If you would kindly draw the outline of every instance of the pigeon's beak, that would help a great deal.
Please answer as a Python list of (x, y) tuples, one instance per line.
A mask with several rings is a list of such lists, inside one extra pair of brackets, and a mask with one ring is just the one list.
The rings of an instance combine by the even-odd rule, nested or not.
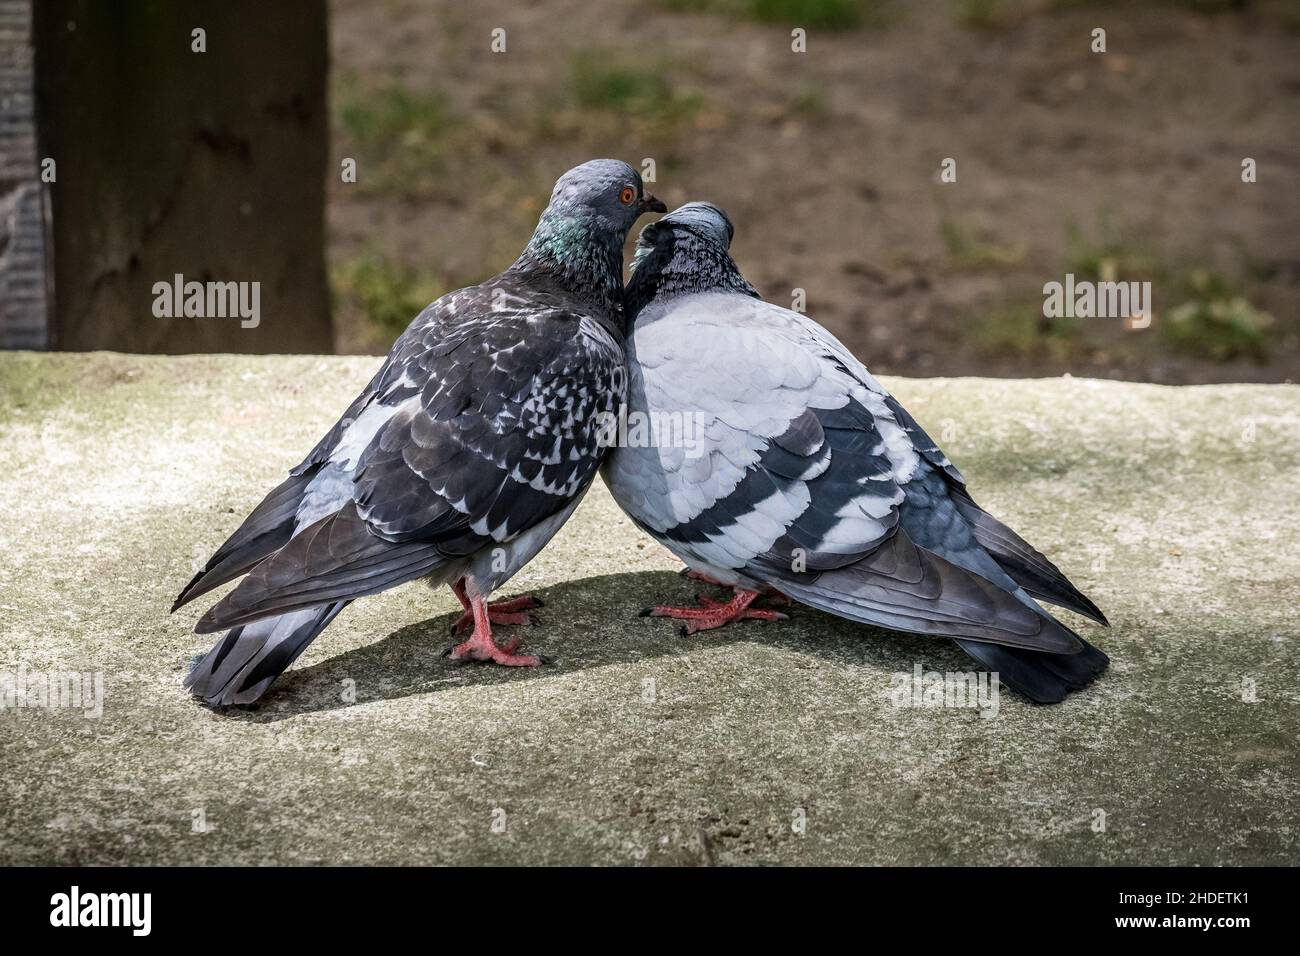
[(664, 213), (668, 211), (664, 202), (647, 193), (648, 194), (644, 194), (640, 202), (640, 209), (641, 213), (649, 212)]

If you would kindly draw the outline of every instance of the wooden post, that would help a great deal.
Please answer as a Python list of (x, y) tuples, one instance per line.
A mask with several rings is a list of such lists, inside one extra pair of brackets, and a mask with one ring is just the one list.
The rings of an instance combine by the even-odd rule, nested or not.
[[(325, 0), (268, 3), (264, 0), (182, 3), (162, 1), (38, 0), (33, 18), (39, 151), (57, 163), (57, 181), (50, 185), (55, 306), (51, 322), (58, 349), (164, 352), (332, 352), (333, 343), (324, 255), (324, 206), (328, 135), (326, 100), (328, 55)], [(259, 315), (255, 326), (231, 316), (157, 314), (155, 286), (173, 283), (179, 274), (185, 283), (259, 285)]]

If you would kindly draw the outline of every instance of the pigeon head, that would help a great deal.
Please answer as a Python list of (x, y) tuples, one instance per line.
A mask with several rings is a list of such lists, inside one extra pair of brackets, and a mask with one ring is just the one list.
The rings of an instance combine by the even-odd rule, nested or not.
[(535, 275), (549, 275), (590, 304), (613, 315), (622, 305), (622, 251), (628, 232), (639, 217), (646, 212), (666, 212), (665, 204), (645, 192), (641, 177), (632, 166), (616, 159), (591, 160), (566, 172), (556, 183), (548, 205), (541, 215), (536, 230), (514, 268)]
[[(670, 230), (677, 228), (689, 231), (703, 238), (713, 240), (723, 251), (727, 251), (734, 236), (734, 227), (724, 210), (712, 203), (697, 201), (687, 203), (679, 207), (659, 221), (666, 224), (665, 229)], [(660, 223), (654, 223), (644, 229), (638, 243), (638, 251), (645, 242), (648, 232), (653, 236), (654, 228)]]
[(689, 202), (644, 228), (639, 236), (631, 268), (632, 274), (625, 293), (626, 308), (630, 320), (651, 301), (663, 301), (677, 296), (703, 292), (731, 292), (758, 297), (758, 293), (741, 275), (729, 253), (734, 227), (725, 212), (718, 206), (705, 202)]
[(624, 238), (639, 216), (647, 212), (667, 212), (663, 203), (645, 192), (641, 176), (631, 165), (618, 160), (599, 159), (587, 162), (568, 171), (557, 181), (543, 220), (549, 215), (560, 218), (575, 218), (586, 221), (592, 228), (606, 229)]

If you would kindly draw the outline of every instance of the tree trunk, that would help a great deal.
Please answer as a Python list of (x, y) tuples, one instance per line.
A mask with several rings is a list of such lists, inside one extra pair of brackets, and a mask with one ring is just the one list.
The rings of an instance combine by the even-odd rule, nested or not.
[[(56, 160), (56, 180), (51, 186), (55, 304), (52, 326), (54, 347), (73, 350), (106, 349), (155, 352), (330, 352), (333, 344), (324, 259), (324, 181), (328, 144), (326, 3), (322, 0), (277, 3), (249, 0), (196, 3), (39, 0), (35, 12), (37, 114), (41, 156)], [(158, 317), (156, 284), (174, 285), (178, 274), (188, 283), (259, 283), (259, 321), (205, 316)], [(195, 30), (202, 30), (206, 52), (196, 52)]]

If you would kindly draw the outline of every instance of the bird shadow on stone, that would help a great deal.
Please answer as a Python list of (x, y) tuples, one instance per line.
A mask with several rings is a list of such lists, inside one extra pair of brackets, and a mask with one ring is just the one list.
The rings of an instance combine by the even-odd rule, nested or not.
[(667, 571), (606, 573), (531, 592), (546, 602), (531, 627), (501, 627), (493, 630), (499, 640), (522, 637), (521, 653), (540, 653), (552, 661), (537, 668), (512, 668), (477, 662), (457, 662), (443, 655), (454, 641), (449, 629), (459, 613), (444, 614), (398, 628), (381, 639), (307, 667), (287, 671), (255, 707), (228, 709), (229, 716), (260, 723), (380, 701), (461, 688), (548, 679), (576, 671), (667, 656), (681, 656), (744, 643), (814, 655), (835, 664), (858, 665), (886, 673), (910, 672), (917, 660), (936, 670), (969, 670), (973, 664), (949, 641), (898, 633), (838, 618), (803, 606), (762, 601), (758, 603), (790, 614), (790, 620), (774, 622), (745, 621), (685, 636), (680, 621), (638, 616), (652, 604), (690, 605), (701, 592), (720, 597), (730, 593)]

